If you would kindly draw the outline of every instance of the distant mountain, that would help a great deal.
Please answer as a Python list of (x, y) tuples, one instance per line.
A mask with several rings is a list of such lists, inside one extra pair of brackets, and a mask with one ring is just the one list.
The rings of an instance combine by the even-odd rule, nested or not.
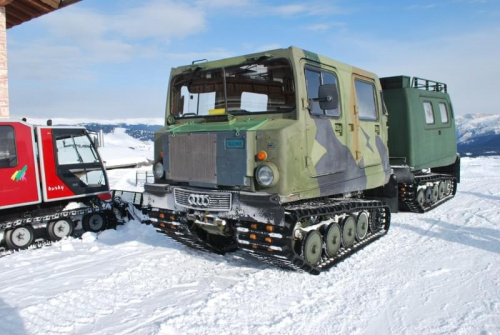
[(469, 114), (462, 117), (457, 117), (456, 121), (457, 125), (457, 130), (458, 152), (463, 156), (469, 156), (473, 157), (480, 156), (485, 156), (500, 155), (500, 115), (484, 114)]
[[(470, 114), (456, 118), (457, 128), (458, 152), (463, 156), (472, 156), (470, 157), (483, 156), (500, 155), (500, 115), (484, 114)], [(143, 141), (153, 141), (154, 137), (154, 132), (161, 128), (163, 124), (163, 119), (158, 118), (154, 119), (125, 119), (103, 120), (75, 119), (53, 119), (53, 125), (81, 125), (92, 131), (97, 132), (101, 130), (106, 134), (113, 133), (116, 128), (125, 128), (125, 133), (136, 139)], [(46, 120), (38, 119), (30, 119), (29, 122), (36, 124), (45, 124)]]

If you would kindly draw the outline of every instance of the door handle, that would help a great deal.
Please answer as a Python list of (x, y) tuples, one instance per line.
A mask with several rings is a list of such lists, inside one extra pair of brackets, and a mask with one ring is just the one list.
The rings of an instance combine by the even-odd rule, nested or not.
[(343, 133), (342, 124), (340, 124), (336, 123), (335, 126), (335, 132), (340, 136), (342, 136)]
[(379, 125), (375, 125), (375, 133), (378, 135), (380, 135), (380, 126)]

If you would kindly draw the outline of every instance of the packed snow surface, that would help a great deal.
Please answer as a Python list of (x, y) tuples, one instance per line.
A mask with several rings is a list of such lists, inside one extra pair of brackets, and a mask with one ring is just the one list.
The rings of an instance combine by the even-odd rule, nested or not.
[[(456, 198), (427, 214), (393, 214), (391, 231), (387, 235), (319, 276), (282, 270), (262, 263), (240, 252), (222, 256), (191, 250), (156, 233), (152, 227), (135, 222), (98, 234), (86, 233), (82, 239), (67, 239), (42, 249), (23, 251), (0, 259), (0, 334), (451, 334), (500, 334), (500, 195), (500, 157), (463, 159), (462, 180)], [(134, 170), (110, 171), (112, 185), (133, 186)]]

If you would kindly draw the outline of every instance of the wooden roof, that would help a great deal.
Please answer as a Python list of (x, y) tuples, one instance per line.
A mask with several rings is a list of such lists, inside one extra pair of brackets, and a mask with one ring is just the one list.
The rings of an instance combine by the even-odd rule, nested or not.
[(82, 0), (0, 0), (0, 6), (4, 6), (6, 10), (6, 17), (7, 29), (33, 19), (80, 1)]

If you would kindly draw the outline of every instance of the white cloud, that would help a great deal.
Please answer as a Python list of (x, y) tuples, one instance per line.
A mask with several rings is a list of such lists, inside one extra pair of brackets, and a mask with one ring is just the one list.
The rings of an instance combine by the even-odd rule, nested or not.
[(432, 3), (428, 4), (423, 4), (413, 5), (406, 7), (406, 9), (411, 10), (426, 10), (435, 8), (439, 5), (436, 3)]
[(206, 23), (205, 14), (201, 9), (187, 4), (181, 4), (169, 1), (159, 1), (155, 0), (136, 7), (126, 9), (121, 13), (108, 15), (75, 6), (67, 8), (63, 11), (51, 14), (50, 19), (44, 20), (44, 24), (49, 28), (50, 33), (56, 36), (74, 40), (83, 44), (85, 40), (108, 39), (110, 35), (122, 38), (142, 39), (155, 38), (167, 41), (173, 38), (180, 38), (204, 31)]
[(307, 11), (307, 7), (305, 5), (293, 4), (289, 4), (291, 5), (287, 5), (277, 6), (272, 8), (272, 12), (277, 14), (279, 15), (288, 16), (295, 15), (301, 13), (303, 13)]
[(311, 25), (304, 27), (304, 29), (312, 31), (327, 31), (334, 27), (344, 27), (345, 25), (345, 23), (341, 22), (337, 22), (333, 23), (320, 23)]
[[(145, 58), (158, 55), (161, 51), (157, 50), (157, 46), (166, 44), (172, 39), (179, 39), (204, 31), (206, 23), (205, 14), (201, 9), (177, 2), (153, 0), (141, 6), (127, 9), (121, 13), (108, 15), (74, 5), (42, 18), (37, 23), (48, 31), (43, 39), (33, 40), (28, 43), (22, 43), (9, 39), (9, 69), (12, 80), (50, 81), (73, 80), (93, 80), (100, 74), (92, 72), (91, 66), (106, 63), (124, 63), (136, 58)], [(161, 43), (149, 43), (150, 39), (158, 39)]]
[(140, 39), (147, 38), (157, 38), (169, 41), (172, 38), (180, 38), (204, 31), (206, 25), (204, 12), (198, 8), (187, 4), (178, 3), (170, 1), (154, 1), (143, 6), (129, 9), (124, 13), (115, 17), (110, 18), (110, 27), (115, 33), (123, 35), (127, 37)]
[(181, 63), (178, 65), (186, 65), (191, 63), (192, 61), (204, 59), (211, 60), (215, 60), (232, 57), (236, 55), (234, 53), (222, 48), (215, 48), (208, 51), (186, 52), (169, 52), (164, 55), (170, 59), (179, 60)]
[(254, 52), (259, 52), (271, 50), (283, 48), (281, 45), (282, 44), (273, 43), (275, 44), (271, 44), (261, 45), (256, 47)]
[[(500, 75), (500, 68), (497, 63), (500, 58), (500, 44), (494, 43), (500, 35), (500, 27), (492, 27), (487, 30), (481, 30), (449, 36), (434, 37), (417, 41), (396, 41), (379, 39), (373, 36), (362, 36), (343, 33), (337, 35), (332, 46), (337, 46), (338, 51), (345, 50), (356, 50), (357, 59), (342, 59), (348, 63), (376, 73), (380, 76), (405, 75), (415, 76), (447, 83), (453, 103), (454, 109), (456, 114), (477, 113), (500, 113), (500, 102), (497, 98), (497, 79)], [(338, 49), (339, 44), (343, 49)]]
[(200, 0), (196, 2), (198, 3), (198, 5), (202, 7), (213, 8), (213, 7), (220, 8), (238, 7), (242, 7), (250, 5), (255, 4), (255, 1), (247, 0)]

